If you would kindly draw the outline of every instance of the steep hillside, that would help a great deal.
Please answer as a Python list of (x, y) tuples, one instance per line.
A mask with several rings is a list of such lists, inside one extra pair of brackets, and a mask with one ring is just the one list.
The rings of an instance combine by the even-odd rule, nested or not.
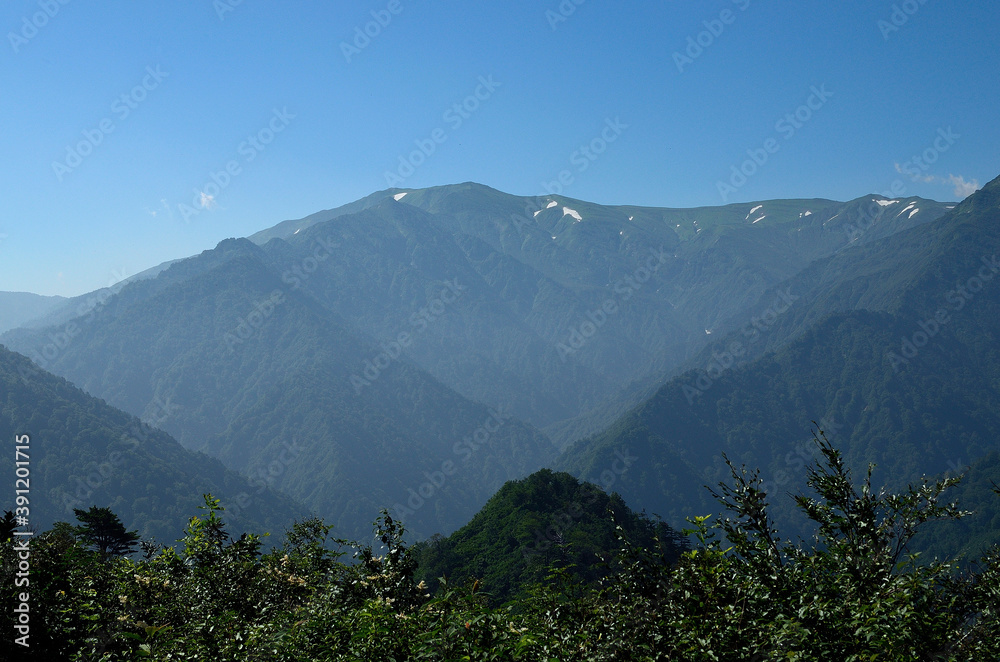
[[(57, 521), (75, 522), (73, 508), (85, 509), (93, 505), (112, 508), (129, 529), (136, 528), (144, 538), (155, 537), (159, 542), (170, 544), (183, 534), (183, 521), (203, 503), (202, 494), (211, 493), (222, 500), (232, 533), (268, 531), (278, 533), (309, 513), (306, 508), (272, 491), (264, 482), (248, 480), (227, 469), (219, 461), (184, 449), (169, 435), (89, 395), (60, 378), (39, 369), (27, 359), (0, 346), (0, 437), (6, 441), (13, 464), (15, 436), (29, 435), (27, 458), (29, 473), (29, 522), (43, 530)], [(0, 503), (0, 508), (13, 510), (13, 490)]]
[[(178, 262), (154, 279), (128, 285), (99, 309), (61, 329), (63, 346), (44, 353), (49, 331), (20, 330), (10, 340), (83, 388), (134, 414), (151, 417), (185, 446), (217, 457), (230, 467), (301, 500), (348, 536), (366, 535), (380, 507), (406, 510), (411, 530), (422, 535), (451, 531), (469, 519), (504, 481), (530, 473), (554, 459), (555, 450), (548, 438), (504, 413), (464, 399), (408, 362), (399, 347), (420, 342), (420, 328), (413, 328), (409, 337), (382, 346), (357, 336), (306, 293), (282, 280), (283, 265), (292, 268), (310, 264), (299, 254), (289, 253), (284, 261), (245, 240), (230, 240), (194, 259)], [(453, 307), (464, 306), (463, 281), (427, 284), (426, 300)]]
[(62, 297), (48, 297), (22, 292), (0, 292), (0, 333), (21, 326), (31, 320), (44, 315), (66, 300)]
[[(474, 183), (417, 190), (391, 190), (365, 198), (354, 205), (281, 225), (253, 237), (273, 253), (279, 237), (300, 250), (318, 237), (335, 236), (339, 249), (308, 279), (288, 275), (362, 333), (380, 340), (393, 338), (426, 303), (421, 294), (426, 282), (457, 276), (472, 284), (468, 306), (432, 325), (409, 353), (415, 363), (470, 399), (510, 409), (515, 415), (549, 431), (560, 445), (612, 420), (604, 412), (619, 408), (608, 400), (634, 402), (636, 388), (667, 375), (706, 344), (725, 320), (751, 307), (766, 290), (852, 243), (862, 244), (941, 217), (949, 205), (915, 199), (869, 205), (818, 200), (783, 200), (687, 210), (604, 206), (556, 195), (531, 198), (512, 196)], [(895, 206), (917, 204), (902, 215)]]
[(769, 292), (738, 328), (699, 356), (701, 368), (680, 375), (605, 432), (581, 442), (568, 451), (557, 465), (586, 479), (595, 476), (621, 446), (640, 458), (638, 470), (625, 477), (619, 490), (629, 503), (666, 516), (671, 523), (695, 510), (714, 511), (700, 487), (724, 478), (721, 453), (761, 470), (779, 502), (788, 504), (781, 494), (800, 489), (812, 451), (807, 428), (814, 419), (841, 448), (856, 470), (876, 461), (896, 485), (947, 471), (960, 459), (973, 460), (997, 449), (1000, 436), (1000, 277), (995, 255), (1000, 254), (1000, 179), (988, 185), (941, 220), (837, 254)]
[[(481, 579), (482, 590), (501, 603), (516, 597), (524, 597), (527, 587), (545, 580), (551, 564), (571, 566), (578, 577), (587, 582), (595, 582), (610, 570), (602, 562), (613, 558), (620, 548), (619, 534), (631, 543), (650, 550), (658, 549), (668, 562), (675, 562), (688, 543), (678, 532), (661, 523), (656, 523), (630, 510), (619, 496), (591, 483), (582, 483), (568, 474), (542, 470), (523, 479), (505, 484), (467, 525), (446, 538), (437, 537), (416, 546), (414, 552), (419, 564), (418, 576), (434, 589), (440, 577), (446, 577), (451, 584), (460, 584), (471, 579)], [(617, 477), (630, 468), (626, 461), (619, 461), (606, 483), (610, 489)]]

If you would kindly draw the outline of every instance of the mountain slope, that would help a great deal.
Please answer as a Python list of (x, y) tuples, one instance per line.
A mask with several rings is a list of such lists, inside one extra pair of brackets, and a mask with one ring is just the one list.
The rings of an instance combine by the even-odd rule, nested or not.
[(44, 315), (58, 306), (66, 300), (62, 297), (46, 297), (29, 293), (15, 292), (0, 292), (0, 333), (21, 326), (31, 320)]
[[(701, 486), (726, 478), (720, 455), (726, 451), (734, 461), (763, 469), (761, 474), (789, 515), (788, 500), (779, 495), (800, 489), (812, 450), (807, 431), (809, 421), (818, 420), (857, 471), (876, 461), (896, 485), (944, 472), (960, 458), (974, 459), (997, 449), (1000, 432), (1000, 354), (997, 341), (1000, 319), (1000, 267), (994, 260), (1000, 252), (1000, 183), (997, 179), (938, 221), (842, 252), (815, 265), (769, 293), (742, 325), (699, 356), (699, 367), (665, 384), (655, 395), (603, 433), (576, 444), (557, 465), (586, 479), (594, 476), (621, 445), (640, 458), (640, 469), (624, 477), (620, 490), (630, 503), (657, 512), (674, 522), (694, 509), (715, 512)], [(790, 300), (780, 304), (779, 290)]]
[[(446, 538), (437, 537), (413, 547), (419, 564), (418, 579), (424, 579), (433, 590), (442, 575), (453, 585), (472, 579), (482, 579), (482, 589), (500, 603), (524, 594), (526, 588), (546, 579), (551, 564), (573, 565), (575, 574), (585, 581), (593, 582), (605, 575), (602, 559), (611, 559), (620, 548), (618, 536), (623, 535), (631, 544), (653, 550), (658, 536), (666, 560), (673, 563), (687, 546), (686, 540), (677, 532), (662, 523), (655, 523), (629, 509), (617, 494), (608, 494), (597, 485), (580, 482), (568, 474), (542, 470), (523, 479), (505, 484), (468, 524)], [(623, 472), (629, 467), (619, 464)]]
[[(15, 436), (28, 435), (30, 523), (44, 530), (58, 520), (75, 522), (73, 508), (85, 509), (93, 505), (112, 508), (129, 529), (136, 528), (144, 538), (155, 537), (159, 542), (170, 544), (183, 534), (179, 526), (202, 502), (202, 494), (210, 492), (223, 501), (231, 533), (269, 531), (278, 533), (309, 512), (302, 506), (271, 491), (263, 482), (252, 482), (224, 468), (221, 462), (184, 449), (171, 437), (85, 393), (58, 377), (40, 370), (26, 358), (0, 346), (0, 435), (10, 446), (12, 455)], [(13, 503), (5, 502), (1, 507), (13, 510)]]
[[(267, 251), (246, 240), (230, 240), (196, 258), (177, 263), (152, 280), (130, 284), (87, 319), (78, 320), (76, 332), (47, 364), (79, 385), (132, 413), (154, 417), (186, 447), (210, 453), (231, 467), (299, 499), (350, 537), (366, 535), (380, 507), (392, 508), (404, 515), (409, 529), (424, 536), (458, 527), (506, 480), (529, 473), (553, 459), (556, 450), (545, 436), (511, 417), (462, 398), (406, 361), (397, 348), (361, 338), (301, 289), (282, 282), (283, 266), (309, 264), (281, 240)], [(440, 281), (427, 295), (451, 300), (450, 307), (463, 305), (463, 284)], [(28, 348), (44, 343), (47, 332), (20, 331), (10, 334), (11, 343)], [(419, 328), (414, 328), (410, 344), (419, 341)], [(366, 361), (380, 367), (366, 372)]]
[[(862, 244), (941, 217), (949, 205), (915, 199), (877, 204), (873, 213), (862, 201), (789, 200), (686, 210), (604, 206), (560, 196), (518, 197), (472, 183), (419, 190), (381, 192), (359, 201), (360, 211), (339, 210), (276, 226), (271, 233), (255, 235), (257, 241), (278, 236), (293, 246), (306, 244), (319, 236), (336, 236), (339, 246), (332, 259), (323, 261), (310, 279), (289, 276), (360, 332), (378, 339), (392, 338), (426, 302), (419, 296), (423, 283), (456, 275), (477, 286), (468, 295), (473, 304), (431, 326), (409, 355), (416, 364), (470, 399), (508, 408), (514, 415), (558, 435), (556, 443), (571, 441), (581, 431), (611, 422), (607, 416), (590, 413), (604, 410), (609, 399), (632, 399), (636, 386), (670, 373), (707, 343), (717, 326), (752, 305), (764, 291), (852, 243)], [(588, 414), (592, 420), (579, 424), (569, 421)], [(895, 208), (915, 203), (904, 215)]]

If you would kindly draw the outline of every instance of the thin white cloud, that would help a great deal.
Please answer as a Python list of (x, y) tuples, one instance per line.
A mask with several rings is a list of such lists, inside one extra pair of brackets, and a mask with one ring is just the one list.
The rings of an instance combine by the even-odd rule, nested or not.
[(953, 192), (956, 197), (963, 199), (969, 196), (981, 188), (980, 184), (977, 179), (967, 180), (962, 176), (958, 176), (951, 174), (946, 178), (928, 174), (922, 175), (914, 175), (912, 171), (908, 171), (902, 167), (899, 163), (894, 163), (895, 168), (898, 173), (907, 175), (914, 181), (926, 183), (935, 183), (953, 187)]
[(894, 165), (897, 172), (903, 174), (910, 176), (913, 181), (919, 181), (925, 183), (930, 183), (935, 181), (935, 177), (931, 175), (915, 175), (910, 171), (905, 170), (899, 163), (895, 163)]
[(967, 182), (963, 176), (956, 176), (951, 173), (946, 181), (954, 186), (954, 194), (962, 199), (971, 195), (981, 188), (980, 183), (975, 178)]
[(201, 191), (199, 204), (202, 208), (207, 209), (214, 209), (217, 205), (214, 196), (209, 195)]
[[(173, 218), (172, 210), (166, 199), (161, 199), (160, 202), (163, 211), (165, 211), (172, 221)], [(160, 209), (151, 209), (148, 207), (143, 207), (146, 213), (155, 218), (160, 213)], [(200, 203), (203, 207), (206, 202), (211, 203), (210, 196), (206, 197), (204, 193), (202, 193)]]

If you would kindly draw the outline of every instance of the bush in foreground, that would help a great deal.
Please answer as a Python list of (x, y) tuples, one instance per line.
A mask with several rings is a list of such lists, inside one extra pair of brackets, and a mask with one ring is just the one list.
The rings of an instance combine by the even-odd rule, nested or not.
[[(31, 546), (31, 647), (3, 646), (8, 659), (55, 660), (261, 661), (408, 660), (625, 660), (857, 662), (876, 660), (995, 661), (1000, 658), (1000, 557), (992, 553), (971, 571), (960, 572), (948, 562), (921, 563), (906, 547), (923, 522), (964, 515), (942, 495), (957, 479), (923, 483), (900, 495), (873, 490), (871, 472), (856, 486), (837, 451), (823, 437), (816, 440), (823, 458), (808, 473), (813, 496), (795, 500), (816, 525), (816, 538), (808, 544), (782, 541), (774, 529), (758, 475), (730, 465), (733, 479), (716, 493), (728, 516), (689, 519), (698, 544), (677, 560), (669, 541), (636, 547), (622, 534), (617, 558), (606, 560), (614, 570), (598, 584), (584, 583), (573, 567), (551, 566), (547, 580), (527, 591), (529, 596), (503, 607), (493, 606), (477, 580), (454, 586), (444, 578), (433, 594), (413, 578), (417, 566), (401, 525), (384, 512), (377, 522), (375, 546), (332, 539), (330, 527), (317, 519), (296, 523), (279, 548), (263, 554), (258, 536), (229, 537), (218, 501), (207, 495), (203, 514), (192, 518), (176, 548), (158, 548), (146, 543), (142, 560), (95, 551), (65, 522), (38, 537)], [(3, 544), (4, 592), (15, 596), (13, 545)]]

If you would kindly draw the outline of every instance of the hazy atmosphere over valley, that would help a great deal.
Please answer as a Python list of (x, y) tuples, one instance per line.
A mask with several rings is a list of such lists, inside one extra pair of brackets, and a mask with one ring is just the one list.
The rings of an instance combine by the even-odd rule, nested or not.
[(16, 0), (0, 9), (0, 117), (0, 399), (0, 434), (5, 442), (0, 538), (5, 611), (0, 660), (810, 660), (1000, 660), (1000, 146), (999, 8), (985, 0), (767, 3), (756, 0), (617, 4), (583, 0), (456, 3), (194, 0), (157, 4)]

